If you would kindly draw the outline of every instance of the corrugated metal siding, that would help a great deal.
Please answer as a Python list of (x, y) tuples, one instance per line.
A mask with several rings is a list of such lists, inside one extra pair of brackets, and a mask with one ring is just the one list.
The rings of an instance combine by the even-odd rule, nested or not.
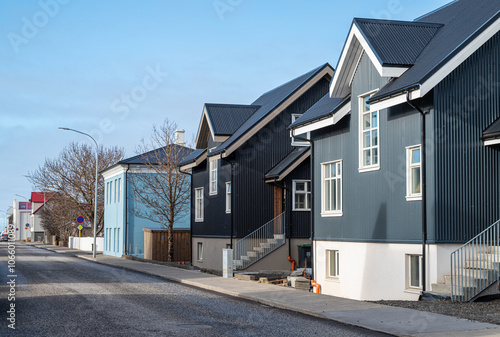
[[(420, 144), (420, 115), (405, 104), (386, 110), (379, 111), (381, 170), (360, 173), (358, 169), (359, 165), (358, 96), (385, 85), (387, 78), (381, 78), (368, 57), (363, 55), (352, 83), (352, 113), (339, 122), (336, 126), (313, 132), (312, 136), (315, 141), (314, 162), (315, 188), (315, 219), (314, 240), (330, 240), (384, 242), (419, 242), (421, 238), (421, 201), (406, 201), (406, 147)], [(343, 178), (343, 217), (321, 217), (321, 163), (330, 162), (342, 159)]]
[(435, 147), (436, 153), (435, 169), (436, 173), (436, 240), (440, 242), (465, 242), (500, 218), (500, 183), (499, 148), (485, 147), (480, 139), (483, 131), (500, 116), (500, 34), (496, 34), (493, 38), (477, 51), (465, 62), (454, 71), (435, 88), (435, 109), (434, 118), (436, 137)]
[(293, 193), (293, 180), (310, 180), (310, 158), (308, 158), (284, 179), (286, 186), (286, 200), (287, 224), (291, 224), (291, 229), (288, 234), (295, 238), (310, 238), (310, 211), (292, 211), (293, 207), (292, 203), (293, 201), (292, 195)]
[(290, 134), (286, 127), (291, 124), (291, 114), (302, 114), (328, 92), (329, 80), (325, 78), (320, 81), (300, 97), (264, 128), (255, 135), (234, 153), (235, 169), (234, 185), (235, 223), (235, 237), (243, 237), (272, 219), (274, 211), (273, 206), (273, 197), (274, 189), (272, 184), (265, 184), (264, 179), (264, 174), (280, 162), (292, 149)]

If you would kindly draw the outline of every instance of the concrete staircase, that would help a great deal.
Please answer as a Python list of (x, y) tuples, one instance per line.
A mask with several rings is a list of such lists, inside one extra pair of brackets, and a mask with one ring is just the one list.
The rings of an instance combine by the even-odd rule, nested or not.
[(260, 242), (258, 246), (253, 247), (252, 251), (247, 251), (245, 255), (241, 255), (239, 259), (233, 261), (235, 269), (242, 269), (247, 267), (251, 265), (264, 257), (285, 244), (285, 234), (274, 234), (274, 238), (266, 239), (266, 242)]
[(467, 248), (467, 251), (463, 252), (458, 256), (452, 254), (452, 275), (444, 275), (444, 283), (436, 284), (431, 284), (432, 289), (431, 294), (450, 298), (457, 301), (473, 301), (478, 298), (486, 295), (499, 294), (498, 284), (498, 280), (500, 268), (500, 247), (497, 245), (491, 245), (489, 240), (488, 243), (479, 245), (475, 244), (469, 247), (466, 244), (460, 249)]

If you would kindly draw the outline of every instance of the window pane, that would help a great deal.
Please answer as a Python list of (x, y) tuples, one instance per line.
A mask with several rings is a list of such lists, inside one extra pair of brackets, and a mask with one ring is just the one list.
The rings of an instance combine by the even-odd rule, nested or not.
[(414, 194), (419, 194), (420, 192), (420, 167), (416, 167), (411, 169), (411, 193)]
[(331, 210), (337, 210), (337, 193), (336, 195), (337, 182), (336, 180), (332, 180), (331, 183), (332, 199), (332, 203)]
[(372, 164), (374, 165), (378, 164), (378, 148), (374, 148), (373, 150), (372, 148)]
[(371, 164), (371, 154), (370, 150), (364, 150), (363, 153), (363, 165), (366, 166)]
[(370, 104), (367, 103), (368, 99), (369, 101), (370, 96), (367, 96), (363, 98), (363, 111), (369, 111), (370, 107)]
[(420, 163), (420, 149), (416, 149), (412, 150), (412, 164), (416, 164)]
[(372, 113), (372, 127), (375, 128), (378, 126), (378, 112), (376, 111)]
[(339, 162), (337, 165), (336, 163), (337, 171), (338, 176), (341, 176), (341, 166)]
[(373, 130), (372, 133), (372, 146), (377, 146), (378, 144), (378, 130)]
[(304, 209), (305, 207), (305, 195), (303, 194), (296, 194), (295, 197), (295, 209)]
[(371, 146), (370, 143), (371, 145), (370, 136), (370, 131), (366, 132), (364, 132), (363, 135), (363, 148), (366, 148)]
[(296, 191), (305, 191), (305, 183), (303, 182), (296, 182)]
[(419, 269), (420, 256), (415, 255), (411, 255), (413, 256), (410, 256), (410, 286), (413, 287), (419, 288), (420, 286), (420, 267)]
[(325, 211), (330, 211), (331, 209), (331, 198), (330, 187), (330, 183), (331, 182), (327, 181), (325, 183)]
[(341, 202), (341, 188), (340, 179), (337, 184), (337, 187), (336, 191), (337, 197), (336, 196), (337, 202), (337, 206), (336, 210), (341, 210), (342, 207)]
[(326, 165), (325, 164), (324, 169), (325, 178), (330, 178), (331, 174), (330, 176), (330, 165)]
[(306, 209), (310, 209), (311, 205), (310, 207), (311, 203), (311, 193), (308, 193), (307, 196), (306, 205)]
[(363, 129), (365, 129), (365, 130), (370, 128), (370, 114), (368, 113), (369, 114), (364, 114), (363, 117)]

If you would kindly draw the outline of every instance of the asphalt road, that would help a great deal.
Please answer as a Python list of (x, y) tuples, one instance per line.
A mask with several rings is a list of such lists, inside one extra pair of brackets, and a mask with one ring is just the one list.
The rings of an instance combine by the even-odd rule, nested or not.
[[(0, 246), (0, 307), (1, 311), (0, 336), (205, 336), (385, 336), (381, 334), (296, 313), (272, 308), (251, 302), (194, 288), (155, 277), (91, 262), (24, 245), (16, 245), (14, 270), (9, 271), (7, 244), (2, 242)], [(15, 331), (7, 326), (13, 322), (6, 320), (15, 314)], [(15, 280), (15, 288), (8, 284), (11, 280)], [(15, 313), (9, 307), (14, 302)], [(15, 297), (15, 301), (9, 301), (9, 296)]]

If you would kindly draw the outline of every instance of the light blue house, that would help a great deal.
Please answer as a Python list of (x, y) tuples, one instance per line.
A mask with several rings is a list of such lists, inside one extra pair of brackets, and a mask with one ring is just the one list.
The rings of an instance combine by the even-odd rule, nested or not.
[[(104, 200), (104, 249), (103, 254), (119, 257), (124, 255), (144, 258), (144, 233), (143, 228), (155, 229), (164, 228), (160, 223), (145, 219), (137, 216), (137, 210), (145, 210), (147, 206), (137, 202), (134, 196), (134, 184), (132, 183), (133, 175), (140, 174), (155, 174), (146, 164), (146, 159), (149, 153), (144, 154), (125, 159), (106, 169), (100, 172), (104, 178), (105, 189)], [(190, 216), (188, 211), (187, 214), (174, 222), (174, 230), (190, 230)], [(179, 142), (177, 146), (186, 156), (193, 150), (183, 146), (183, 142)]]

